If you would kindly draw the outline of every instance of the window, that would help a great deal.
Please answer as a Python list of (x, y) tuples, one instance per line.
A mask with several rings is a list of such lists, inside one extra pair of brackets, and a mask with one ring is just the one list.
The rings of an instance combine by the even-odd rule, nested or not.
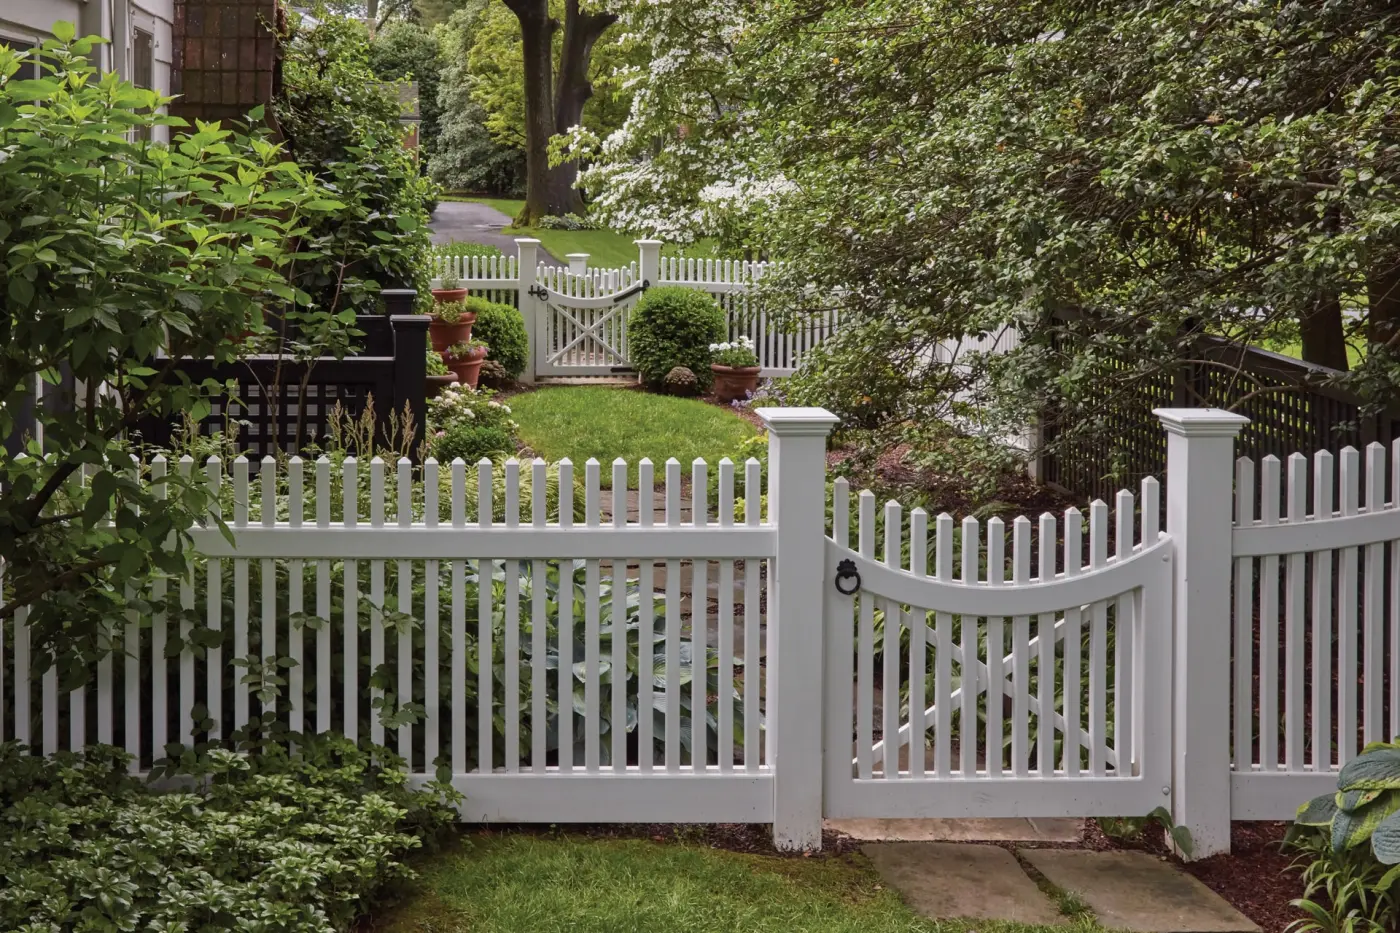
[[(36, 43), (31, 40), (17, 38), (0, 34), (0, 45), (5, 45), (16, 50), (28, 50), (33, 51), (37, 49)], [(15, 78), (20, 79), (38, 79), (41, 74), (37, 59), (32, 55), (20, 69)]]
[[(139, 88), (149, 90), (154, 88), (154, 38), (152, 33), (139, 29), (134, 29), (132, 47), (132, 83)], [(136, 139), (148, 141), (152, 138), (151, 127), (146, 126), (136, 129)]]

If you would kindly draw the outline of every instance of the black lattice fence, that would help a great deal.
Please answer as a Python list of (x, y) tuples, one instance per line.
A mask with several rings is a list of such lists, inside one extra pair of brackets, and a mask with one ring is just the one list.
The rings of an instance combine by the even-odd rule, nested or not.
[(1196, 354), (1202, 362), (1185, 364), (1177, 371), (1140, 377), (1127, 388), (1109, 378), (1101, 407), (1087, 406), (1088, 423), (1069, 424), (1051, 414), (1042, 427), (1047, 449), (1039, 461), (1041, 479), (1077, 495), (1110, 501), (1119, 488), (1136, 488), (1143, 476), (1164, 476), (1167, 438), (1152, 409), (1160, 407), (1215, 407), (1229, 409), (1250, 418), (1237, 443), (1237, 454), (1255, 459), (1272, 455), (1284, 460), (1295, 452), (1338, 451), (1347, 445), (1360, 449), (1372, 442), (1388, 444), (1400, 435), (1400, 405), (1369, 413), (1361, 397), (1322, 383), (1336, 372), (1263, 350), (1239, 346), (1218, 338), (1203, 337), (1196, 340)]
[[(416, 454), (424, 437), (426, 410), (426, 361), (428, 317), (411, 314), (417, 294), (414, 290), (387, 290), (382, 293), (388, 314), (357, 317), (359, 352), (345, 359), (323, 358), (305, 361), (269, 356), (252, 356), (230, 363), (191, 359), (177, 361), (176, 366), (195, 384), (208, 379), (233, 386), (233, 391), (214, 398), (211, 413), (200, 421), (200, 431), (207, 434), (227, 430), (231, 422), (237, 423), (238, 445), (254, 456), (297, 452), (324, 442), (335, 406), (351, 417), (360, 417), (372, 400), (379, 439), (388, 440), (391, 411), (401, 419), (407, 407), (414, 432), (408, 448)], [(169, 418), (147, 418), (138, 423), (135, 434), (144, 442), (165, 447), (184, 426), (182, 415)], [(3, 443), (11, 456), (38, 433), (32, 392), (16, 415), (17, 428)], [(72, 378), (62, 373), (59, 385), (44, 385), (38, 404), (50, 410), (69, 410), (77, 403)]]

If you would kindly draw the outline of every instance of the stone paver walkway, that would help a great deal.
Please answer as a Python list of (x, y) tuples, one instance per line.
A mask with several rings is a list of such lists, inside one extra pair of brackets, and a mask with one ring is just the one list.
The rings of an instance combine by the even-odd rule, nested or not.
[(1257, 933), (1258, 927), (1196, 879), (1166, 861), (1145, 852), (1097, 852), (1077, 850), (1025, 850), (1020, 855), (1058, 889), (1078, 894), (1105, 927), (1144, 933)]
[(873, 843), (861, 848), (884, 880), (897, 890), (916, 913), (934, 919), (957, 918), (1012, 921), (1029, 924), (1058, 925), (1068, 921), (1022, 869), (1011, 852), (993, 845), (942, 843)]
[(935, 921), (959, 918), (1008, 921), (1053, 926), (1071, 923), (1056, 903), (1057, 895), (1072, 895), (1089, 908), (1103, 928), (1141, 933), (1258, 933), (1258, 927), (1211, 890), (1167, 860), (1140, 851), (1093, 852), (1080, 849), (1010, 848), (986, 844), (985, 840), (1044, 842), (1072, 841), (1078, 838), (1078, 820), (856, 820), (827, 822), (827, 827), (861, 838), (964, 839), (982, 838), (983, 842), (927, 841), (869, 842), (861, 848), (885, 882), (897, 890), (914, 911)]

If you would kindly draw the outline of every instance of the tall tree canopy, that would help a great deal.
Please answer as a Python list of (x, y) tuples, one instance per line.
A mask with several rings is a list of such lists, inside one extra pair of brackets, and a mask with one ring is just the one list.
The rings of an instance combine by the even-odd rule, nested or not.
[[(989, 0), (973, 5), (947, 0), (761, 0), (732, 15), (710, 16), (715, 3), (672, 0), (664, 15), (699, 26), (672, 30), (640, 83), (629, 125), (597, 147), (598, 163), (584, 176), (601, 203), (642, 216), (677, 209), (693, 231), (761, 243), (802, 272), (786, 302), (800, 310), (812, 295), (839, 294), (846, 323), (831, 357), (867, 386), (879, 371), (893, 394), (892, 418), (945, 406), (959, 384), (975, 380), (1015, 420), (1052, 392), (1072, 403), (1111, 379), (1125, 386), (1192, 353), (1186, 334), (1205, 332), (1249, 344), (1298, 340), (1306, 359), (1346, 369), (1348, 337), (1370, 346), (1347, 380), (1377, 398), (1400, 383), (1397, 301), (1400, 296), (1400, 137), (1400, 10), (1381, 0), (1088, 0)], [(956, 371), (928, 364), (935, 343), (1009, 326), (1023, 332), (1021, 350)], [(685, 74), (685, 89), (667, 89), (668, 71), (696, 35), (733, 47)], [(680, 97), (715, 103), (669, 119), (665, 111)], [(717, 154), (696, 168), (697, 137)]]

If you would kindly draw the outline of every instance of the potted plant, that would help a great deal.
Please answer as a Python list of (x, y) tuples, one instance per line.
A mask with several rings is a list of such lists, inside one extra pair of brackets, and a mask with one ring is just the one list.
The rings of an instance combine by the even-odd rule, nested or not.
[(719, 401), (727, 403), (751, 397), (757, 387), (760, 371), (752, 340), (747, 337), (740, 337), (735, 341), (711, 344), (709, 348), (712, 355), (711, 370), (714, 374), (714, 393)]
[(450, 271), (439, 277), (439, 286), (431, 290), (434, 300), (439, 303), (462, 302), (467, 296), (468, 290), (462, 286), (462, 280)]
[(441, 353), (432, 349), (427, 349), (426, 354), (427, 375), (426, 380), (426, 397), (431, 398), (437, 397), (441, 390), (458, 381), (457, 375), (450, 370), (444, 361)]
[(465, 340), (452, 345), (444, 354), (445, 365), (454, 372), (459, 381), (473, 389), (477, 387), (481, 367), (489, 349), (482, 340)]
[(439, 352), (445, 352), (452, 346), (471, 339), (472, 327), (476, 318), (475, 313), (467, 309), (467, 305), (462, 300), (437, 304), (430, 320), (429, 335), (433, 349)]

